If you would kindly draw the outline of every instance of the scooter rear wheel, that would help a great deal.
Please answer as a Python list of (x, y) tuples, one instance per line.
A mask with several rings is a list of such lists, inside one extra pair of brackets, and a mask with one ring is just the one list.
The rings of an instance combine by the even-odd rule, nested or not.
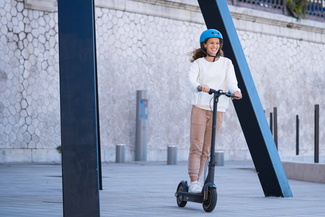
[[(188, 190), (188, 186), (183, 182), (182, 182), (178, 185), (177, 192), (187, 192)], [(181, 197), (182, 196), (177, 196), (176, 199), (177, 205), (180, 207), (185, 207), (187, 203), (187, 201), (183, 201)]]
[(216, 205), (217, 201), (217, 192), (215, 188), (213, 188), (208, 190), (208, 196), (207, 200), (203, 202), (203, 209), (207, 212), (212, 212), (214, 209)]

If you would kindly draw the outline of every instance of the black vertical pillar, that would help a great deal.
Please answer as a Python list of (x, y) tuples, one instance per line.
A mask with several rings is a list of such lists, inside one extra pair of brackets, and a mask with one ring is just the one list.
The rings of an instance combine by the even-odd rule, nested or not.
[(97, 98), (97, 83), (95, 43), (95, 31), (94, 0), (80, 0), (76, 1), (62, 0), (58, 0), (59, 37), (60, 88), (61, 124), (62, 166), (63, 200), (63, 211), (65, 217), (79, 217), (100, 216), (99, 206), (98, 157), (99, 132)]
[(292, 196), (291, 190), (282, 164), (275, 146), (262, 106), (254, 83), (242, 48), (229, 10), (227, 5), (226, 0), (198, 0), (205, 22), (207, 27), (217, 29), (223, 34), (224, 40), (224, 45), (223, 49), (226, 56), (232, 60), (234, 65), (238, 82), (243, 94), (243, 99), (234, 102), (235, 108), (256, 169), (260, 181), (264, 192), (265, 196), (277, 196), (288, 197)]
[(272, 134), (273, 132), (273, 114), (271, 111), (270, 116), (270, 130)]
[(277, 107), (275, 107), (273, 108), (274, 118), (274, 130), (273, 135), (275, 144), (277, 149), (278, 149), (278, 118)]
[(299, 115), (296, 115), (296, 155), (299, 155)]
[(314, 163), (319, 163), (319, 104), (316, 104), (315, 107), (314, 111), (315, 115), (314, 120), (315, 120), (314, 125)]

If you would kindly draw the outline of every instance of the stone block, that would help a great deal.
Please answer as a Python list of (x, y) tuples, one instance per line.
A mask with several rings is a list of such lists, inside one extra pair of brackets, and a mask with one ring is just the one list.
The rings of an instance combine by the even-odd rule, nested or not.
[(288, 179), (292, 179), (296, 180), (312, 182), (323, 183), (325, 183), (325, 164), (312, 163), (308, 163), (288, 162), (283, 162), (284, 169), (286, 173)]

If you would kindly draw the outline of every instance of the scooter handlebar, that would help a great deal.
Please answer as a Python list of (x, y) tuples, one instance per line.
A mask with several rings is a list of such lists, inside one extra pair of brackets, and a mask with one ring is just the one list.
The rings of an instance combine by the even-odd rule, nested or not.
[[(211, 88), (210, 89), (209, 94), (212, 95), (210, 94), (216, 93), (220, 95), (224, 95), (228, 97), (235, 98), (240, 98), (234, 95), (234, 94), (229, 91), (227, 92), (222, 91), (224, 90), (215, 90)], [(202, 87), (200, 84), (197, 88), (197, 89), (200, 93), (202, 91)]]
[(229, 91), (227, 92), (222, 91), (224, 90), (215, 90), (211, 88), (210, 89), (209, 94), (212, 95), (210, 94), (216, 93), (220, 95), (224, 95), (228, 97), (235, 98), (240, 98), (238, 97)]

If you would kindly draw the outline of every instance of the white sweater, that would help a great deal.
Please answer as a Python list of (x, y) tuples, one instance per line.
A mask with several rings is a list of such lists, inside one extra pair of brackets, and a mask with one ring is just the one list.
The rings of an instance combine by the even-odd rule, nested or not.
[[(213, 110), (213, 95), (203, 92), (198, 92), (197, 87), (200, 85), (206, 85), (211, 88), (217, 90), (229, 91), (233, 93), (240, 90), (237, 85), (237, 81), (233, 65), (231, 60), (224, 57), (220, 57), (218, 61), (212, 62), (207, 61), (205, 58), (200, 58), (194, 61), (190, 67), (189, 78), (189, 84), (190, 88), (193, 92), (192, 100), (192, 104), (200, 108), (207, 110)], [(228, 106), (229, 102), (229, 98), (222, 95), (219, 99), (218, 106), (218, 111), (225, 112)]]

